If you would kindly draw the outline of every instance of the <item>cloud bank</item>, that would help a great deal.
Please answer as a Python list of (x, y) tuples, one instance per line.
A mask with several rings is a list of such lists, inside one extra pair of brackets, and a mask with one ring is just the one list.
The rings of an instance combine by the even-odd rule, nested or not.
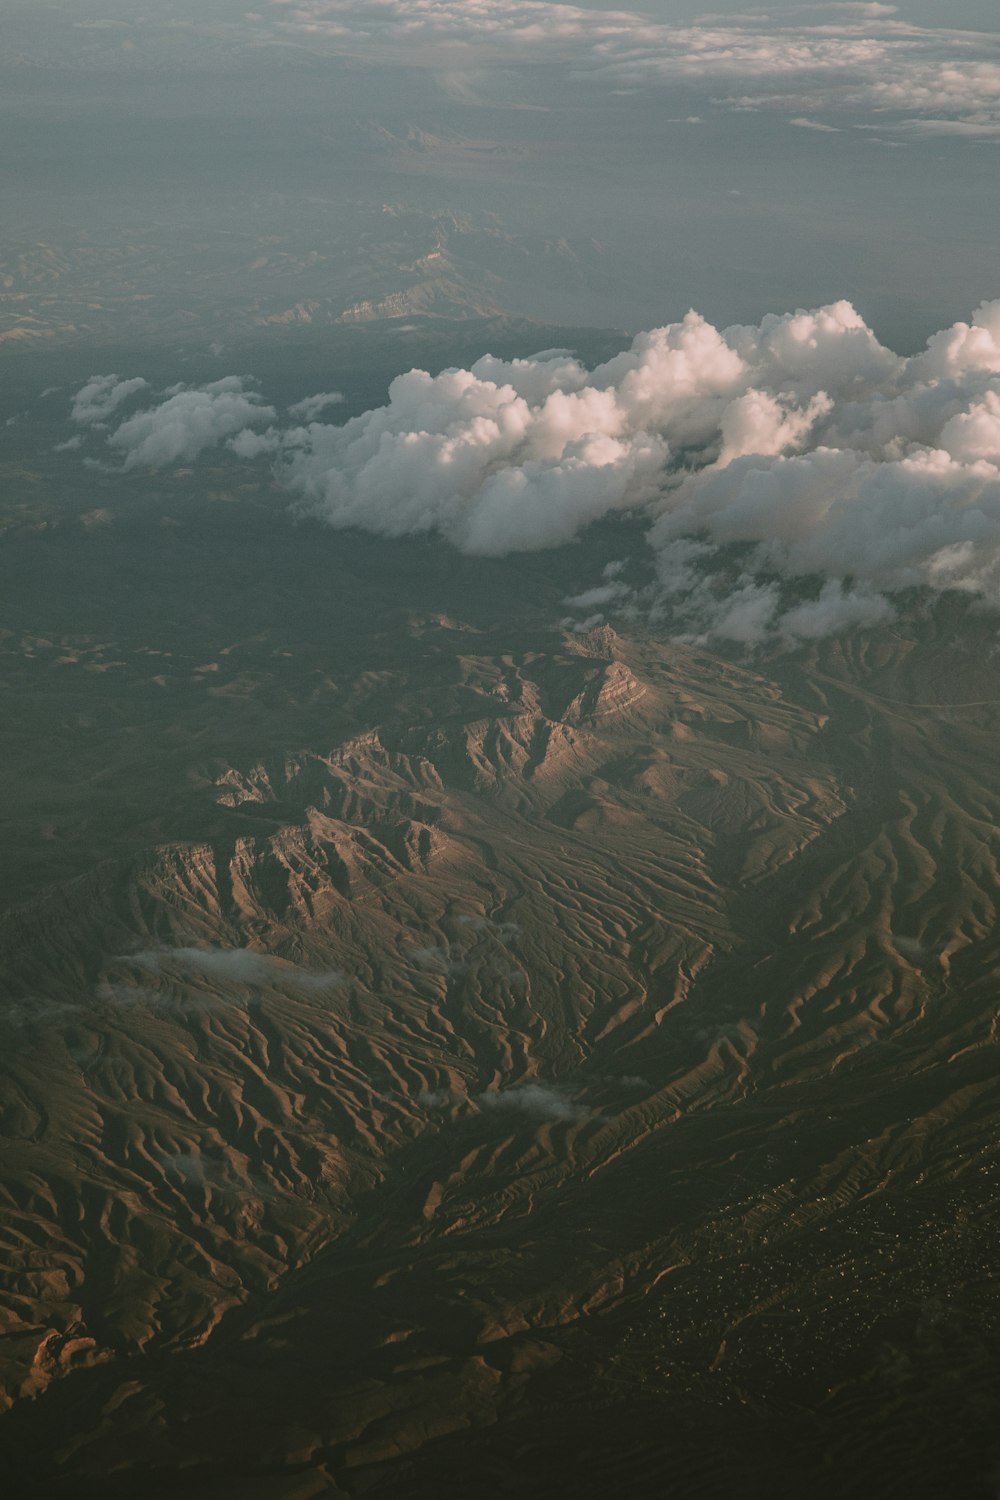
[(392, 382), (386, 404), (338, 424), (323, 420), (282, 428), (270, 406), (235, 377), (198, 390), (176, 391), (113, 429), (105, 440), (132, 465), (165, 463), (224, 437), (238, 460), (271, 457), (301, 515), (390, 537), (436, 532), (467, 554), (500, 555), (564, 544), (597, 519), (625, 510), (646, 514), (657, 582), (639, 599), (615, 563), (602, 580), (567, 602), (579, 627), (639, 606), (688, 638), (718, 636), (750, 644), (770, 638), (801, 640), (889, 618), (897, 590), (956, 589), (1000, 605), (1000, 301), (983, 303), (972, 317), (934, 335), (920, 354), (905, 359), (882, 345), (852, 306), (843, 301), (815, 310), (768, 316), (758, 325), (716, 329), (697, 314), (637, 336), (629, 348), (591, 371), (562, 349), (506, 362), (487, 354), (468, 369), (413, 370)]
[(590, 80), (619, 92), (694, 87), (713, 91), (715, 107), (772, 111), (821, 125), (867, 116), (891, 130), (911, 120), (918, 134), (988, 138), (1000, 131), (1000, 39), (995, 31), (915, 24), (898, 6), (874, 3), (789, 4), (671, 24), (635, 9), (552, 3), (548, 0), (264, 0), (250, 8), (239, 0), (214, 0), (210, 7), (172, 0), (110, 22), (99, 0), (63, 0), (62, 9), (72, 9), (72, 24), (54, 25), (49, 6), (23, 8), (2, 57), (19, 65), (85, 65), (88, 69), (259, 70), (263, 64), (312, 66), (322, 56), (355, 57), (380, 68), (424, 66), (462, 91), (462, 81), (498, 68), (555, 68), (570, 80)]
[(620, 88), (704, 84), (722, 90), (716, 102), (730, 108), (780, 110), (815, 129), (828, 127), (811, 119), (817, 111), (844, 117), (863, 112), (886, 118), (913, 116), (925, 133), (991, 135), (1000, 126), (1000, 41), (995, 33), (910, 24), (894, 5), (835, 3), (791, 7), (732, 16), (709, 15), (689, 24), (671, 26), (639, 12), (548, 3), (544, 0), (272, 0), (267, 14), (279, 35), (380, 61), (475, 67), (490, 63), (545, 62)]
[[(412, 371), (393, 382), (386, 405), (338, 425), (314, 423), (265, 436), (301, 512), (335, 527), (355, 527), (392, 537), (436, 530), (465, 552), (497, 555), (566, 543), (594, 520), (625, 508), (648, 512), (658, 575), (655, 608), (668, 609), (678, 631), (754, 642), (775, 634), (799, 640), (889, 617), (891, 593), (912, 586), (959, 589), (1000, 603), (1000, 302), (982, 304), (971, 320), (934, 335), (921, 355), (904, 359), (882, 345), (849, 302), (768, 318), (758, 325), (717, 330), (696, 314), (636, 337), (630, 349), (591, 371), (561, 350), (510, 362), (486, 356), (467, 370)], [(615, 574), (572, 601), (582, 611), (628, 606), (631, 592)], [(789, 599), (789, 582), (816, 579), (808, 597)]]

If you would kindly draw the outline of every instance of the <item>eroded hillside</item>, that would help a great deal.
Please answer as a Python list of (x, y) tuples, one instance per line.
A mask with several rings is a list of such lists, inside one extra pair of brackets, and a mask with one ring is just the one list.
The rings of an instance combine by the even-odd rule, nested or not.
[(957, 631), (944, 603), (934, 618), (771, 660), (739, 663), (639, 631), (497, 641), (442, 615), (412, 626), (438, 666), (424, 685), (374, 675), (353, 686), (362, 733), (206, 771), (200, 792), (214, 835), (114, 861), (9, 911), (3, 921), (4, 1189), (5, 1442), (20, 1482), (53, 1494), (239, 1496), (544, 1494), (713, 1496), (988, 1495), (995, 1487), (999, 1321), (994, 1284), (998, 1151), (995, 734), (1000, 688), (991, 621), (966, 612)]

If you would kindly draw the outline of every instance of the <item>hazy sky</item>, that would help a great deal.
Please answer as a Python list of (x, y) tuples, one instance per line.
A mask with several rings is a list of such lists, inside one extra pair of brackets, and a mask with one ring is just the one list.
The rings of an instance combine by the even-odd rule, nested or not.
[[(279, 312), (289, 300), (379, 301), (420, 281), (413, 262), (438, 251), (450, 279), (426, 296), (448, 299), (460, 281), (470, 305), (561, 321), (641, 328), (681, 315), (692, 304), (721, 323), (848, 296), (896, 347), (910, 348), (996, 291), (997, 152), (1000, 147), (1000, 48), (995, 7), (978, 0), (783, 5), (761, 11), (724, 0), (707, 16), (690, 0), (652, 0), (631, 10), (502, 0), (165, 0), (0, 0), (0, 123), (5, 137), (3, 261), (22, 316), (52, 271), (24, 270), (39, 241), (69, 254), (58, 287), (109, 302), (100, 269), (80, 249), (130, 244), (133, 303), (114, 311), (126, 335), (143, 296), (165, 317), (170, 299), (227, 296), (237, 310), (257, 298), (255, 238), (280, 238), (283, 269), (272, 254), (266, 273)], [(385, 205), (417, 216), (411, 222), (372, 220)], [(462, 218), (446, 244), (441, 215)]]
[[(636, 609), (692, 637), (791, 641), (893, 617), (898, 593), (917, 586), (1000, 602), (1000, 276), (997, 271), (1000, 38), (977, 0), (954, 6), (845, 0), (699, 15), (685, 0), (652, 0), (642, 12), (521, 0), (260, 0), (254, 11), (232, 0), (36, 0), (30, 11), (7, 7), (1, 63), (6, 170), (0, 337), (57, 349), (75, 339), (93, 373), (68, 403), (59, 451), (130, 486), (142, 473), (190, 463), (244, 463), (277, 474), (290, 507), (327, 523), (395, 537), (435, 532), (466, 553), (495, 554), (561, 545), (615, 512), (648, 514), (646, 577), (608, 570), (566, 604), (581, 620)], [(350, 321), (413, 334), (394, 367), (435, 362), (457, 319), (503, 315), (560, 325), (531, 344), (584, 344), (566, 326), (639, 330), (632, 345), (593, 368), (560, 348), (509, 362), (480, 347), (465, 368), (403, 373), (363, 409), (365, 344), (341, 402), (328, 367), (311, 393), (282, 398), (273, 353), (287, 334), (330, 352)], [(485, 340), (510, 333), (511, 322), (472, 325)]]

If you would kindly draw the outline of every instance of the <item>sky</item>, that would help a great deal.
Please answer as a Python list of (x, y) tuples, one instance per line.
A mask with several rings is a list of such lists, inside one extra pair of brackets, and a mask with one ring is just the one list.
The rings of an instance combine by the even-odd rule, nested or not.
[(88, 301), (102, 310), (82, 318), (91, 335), (140, 342), (194, 321), (217, 323), (206, 342), (258, 320), (334, 319), (357, 307), (510, 315), (638, 331), (697, 308), (720, 324), (848, 298), (895, 348), (909, 351), (992, 293), (999, 220), (995, 153), (1000, 149), (1000, 38), (996, 14), (980, 0), (797, 4), (758, 9), (723, 0), (708, 14), (690, 0), (652, 0), (631, 9), (494, 0), (72, 0), (0, 1), (0, 122), (5, 138), (0, 272), (9, 328), (47, 291), (46, 336), (79, 326)]
[[(641, 10), (517, 0), (214, 0), (35, 0), (30, 10), (0, 0), (8, 216), (0, 275), (1, 337), (16, 347), (65, 341), (93, 350), (95, 373), (71, 395), (60, 450), (101, 471), (133, 476), (218, 457), (274, 473), (293, 516), (396, 538), (431, 533), (465, 554), (504, 555), (572, 543), (590, 524), (624, 512), (646, 520), (644, 564), (617, 557), (566, 601), (568, 628), (584, 629), (609, 615), (659, 621), (684, 639), (792, 643), (893, 618), (907, 589), (1000, 603), (1000, 276), (997, 272), (1000, 33), (980, 2), (849, 0), (701, 12), (685, 0), (649, 0)], [(512, 360), (483, 353), (461, 368), (401, 370), (382, 401), (363, 411), (329, 384), (284, 408), (268, 377), (267, 341), (294, 332), (322, 349), (346, 323), (415, 330), (469, 318), (623, 330), (621, 352), (591, 368), (568, 345)], [(157, 383), (143, 350), (208, 348), (219, 378)], [(98, 362), (102, 342), (128, 354), (115, 370)], [(252, 331), (257, 364), (240, 366)]]

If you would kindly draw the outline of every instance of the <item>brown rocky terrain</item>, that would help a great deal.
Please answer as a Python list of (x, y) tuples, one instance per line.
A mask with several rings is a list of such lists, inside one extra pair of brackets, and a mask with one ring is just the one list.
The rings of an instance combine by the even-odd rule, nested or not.
[(236, 1497), (541, 1495), (978, 1496), (997, 1493), (1000, 1321), (995, 1281), (998, 1189), (996, 728), (1000, 697), (994, 621), (945, 602), (903, 625), (770, 659), (740, 661), (636, 631), (497, 638), (442, 614), (410, 626), (439, 665), (422, 682), (371, 672), (352, 688), (359, 732), (257, 760), (215, 761), (201, 783), (211, 841), (183, 840), (113, 860), (9, 909), (3, 919), (3, 1382), (8, 1409), (0, 1434), (18, 1493)]

